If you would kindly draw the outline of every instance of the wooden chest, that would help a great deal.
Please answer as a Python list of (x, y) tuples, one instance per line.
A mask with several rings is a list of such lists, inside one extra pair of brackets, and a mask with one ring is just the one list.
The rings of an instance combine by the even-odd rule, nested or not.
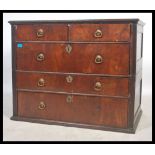
[(143, 37), (143, 23), (138, 19), (124, 19), (114, 20), (111, 19), (107, 20), (88, 20), (66, 21), (9, 21), (12, 28), (12, 67), (13, 89), (13, 115), (11, 119), (16, 120), (42, 123), (81, 127), (96, 129), (133, 133), (134, 134), (142, 113), (141, 106), (142, 74), (142, 59)]

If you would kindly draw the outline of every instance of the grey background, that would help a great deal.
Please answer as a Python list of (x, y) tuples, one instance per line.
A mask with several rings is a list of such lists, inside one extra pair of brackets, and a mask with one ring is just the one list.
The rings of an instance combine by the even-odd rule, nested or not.
[[(83, 13), (73, 14), (75, 13), (68, 14), (60, 13), (62, 14), (50, 13), (39, 13), (41, 14), (33, 13), (4, 13), (3, 16), (3, 131), (4, 141), (29, 140), (36, 141), (40, 140), (44, 141), (61, 140), (94, 140), (119, 141), (126, 140), (124, 141), (136, 140), (134, 141), (148, 140), (148, 141), (152, 140), (152, 15), (148, 13), (103, 13), (95, 14), (91, 13), (91, 14), (86, 13), (82, 14)], [(53, 20), (58, 19), (56, 20), (75, 19), (101, 19), (104, 18), (139, 18), (146, 23), (144, 30), (144, 39), (143, 62), (143, 76), (142, 99), (142, 104), (143, 114), (138, 127), (136, 134), (132, 135), (130, 134), (111, 132), (95, 130), (75, 128), (73, 127), (67, 127), (52, 125), (47, 125), (32, 123), (12, 121), (9, 119), (12, 115), (12, 85), (11, 72), (12, 74), (11, 67), (11, 27), (8, 23), (9, 20)]]

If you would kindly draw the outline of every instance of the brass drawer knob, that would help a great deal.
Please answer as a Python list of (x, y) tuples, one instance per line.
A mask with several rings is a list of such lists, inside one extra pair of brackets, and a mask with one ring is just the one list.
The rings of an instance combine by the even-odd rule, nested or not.
[(43, 61), (44, 59), (44, 55), (45, 54), (41, 53), (37, 55), (37, 61)]
[(94, 88), (96, 91), (100, 91), (102, 89), (102, 85), (101, 82), (96, 82)]
[(69, 76), (66, 77), (66, 79), (67, 83), (71, 83), (73, 81), (73, 77), (69, 75)]
[(66, 101), (68, 103), (72, 103), (73, 101), (73, 96), (69, 96), (71, 95), (67, 96)]
[(97, 29), (94, 34), (94, 37), (97, 38), (101, 38), (102, 36), (102, 31), (98, 29)]
[(103, 61), (103, 59), (101, 55), (97, 55), (95, 59), (95, 63), (98, 64), (102, 63)]
[(40, 78), (38, 82), (38, 86), (41, 87), (45, 86), (45, 80), (42, 78)]
[(44, 33), (43, 29), (39, 29), (37, 32), (37, 37), (43, 37), (44, 35)]
[(72, 50), (72, 46), (69, 44), (68, 44), (65, 49), (68, 54), (70, 54)]
[(41, 101), (38, 106), (38, 109), (43, 110), (47, 107), (46, 106), (44, 102), (42, 101)]

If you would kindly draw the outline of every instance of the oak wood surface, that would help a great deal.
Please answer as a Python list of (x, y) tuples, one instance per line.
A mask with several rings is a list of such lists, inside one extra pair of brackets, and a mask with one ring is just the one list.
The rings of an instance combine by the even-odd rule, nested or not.
[[(67, 95), (49, 94), (41, 93), (19, 92), (18, 93), (18, 102), (21, 104), (18, 104), (18, 115), (24, 117), (40, 118), (47, 119), (62, 121), (70, 122), (83, 123), (90, 124), (101, 125), (126, 128), (127, 127), (128, 107), (128, 99), (115, 99), (98, 97), (76, 96), (72, 96), (73, 98), (73, 102), (71, 103), (67, 103), (66, 101)], [(43, 110), (38, 109), (38, 108), (40, 101), (44, 102), (46, 106)]]
[[(17, 72), (17, 85), (16, 87), (20, 89), (25, 89), (42, 90), (46, 90), (60, 92), (80, 93), (93, 94), (99, 94), (113, 96), (124, 96), (128, 97), (129, 96), (128, 87), (128, 78), (112, 78), (96, 76), (83, 75), (75, 75), (63, 74), (61, 75), (57, 74), (29, 73), (21, 72)], [(102, 86), (101, 90), (95, 90), (95, 86), (97, 82), (100, 82)], [(41, 78), (44, 79), (45, 83), (44, 86), (38, 86), (38, 82)], [(68, 83), (66, 78), (70, 77), (69, 76), (73, 79), (72, 80), (70, 83)]]
[[(97, 128), (119, 131), (135, 132), (139, 120), (142, 113), (141, 108), (142, 76), (143, 38), (143, 28), (144, 24), (138, 19), (123, 20), (102, 20), (52, 21), (10, 21), (12, 28), (12, 47), (13, 53), (12, 57), (13, 97), (13, 117), (17, 120), (23, 120), (41, 122), (64, 122), (64, 124), (75, 124), (84, 126), (90, 126)], [(94, 85), (99, 81), (103, 88), (98, 91), (94, 89)], [(45, 86), (41, 87), (38, 86), (38, 80), (42, 78), (45, 80)], [(97, 56), (102, 57), (103, 62), (99, 64), (95, 63), (95, 59)], [(39, 104), (41, 101), (45, 103), (46, 107), (42, 110), (38, 109)], [(43, 36), (39, 37), (36, 35), (39, 29), (43, 29)], [(98, 30), (102, 32), (102, 37), (95, 37), (95, 32)], [(38, 61), (37, 56), (42, 53), (45, 59), (42, 61)], [(68, 83), (66, 79), (70, 75), (73, 79), (72, 83)], [(69, 54), (66, 50), (66, 46), (71, 46), (71, 50)], [(68, 96), (72, 97), (72, 103), (67, 103)]]
[[(53, 24), (55, 25), (49, 24), (37, 24), (33, 25), (29, 24), (31, 25), (18, 25), (16, 26), (16, 30), (15, 34), (16, 32), (16, 41), (35, 41), (33, 40), (40, 41), (52, 40), (57, 41), (61, 40), (65, 41), (69, 38), (67, 38), (68, 28), (66, 24)], [(44, 34), (43, 37), (37, 37), (37, 33), (39, 29), (42, 29)]]
[[(33, 71), (37, 70), (41, 71), (60, 72), (83, 73), (109, 74), (120, 75), (128, 75), (129, 73), (129, 45), (127, 44), (71, 44), (72, 50), (70, 54), (66, 52), (66, 46), (69, 44), (49, 44), (39, 43), (41, 44), (35, 43), (23, 43), (23, 48), (16, 48), (17, 56), (17, 69), (20, 70), (26, 70)], [(102, 57), (103, 61), (100, 65), (95, 63), (95, 59), (98, 54)], [(41, 53), (43, 53), (45, 58), (43, 61), (37, 61), (37, 55)]]
[[(73, 41), (129, 41), (130, 39), (130, 24), (71, 24), (70, 27), (70, 40)], [(102, 37), (97, 38), (93, 36), (97, 29), (101, 30), (102, 34)]]

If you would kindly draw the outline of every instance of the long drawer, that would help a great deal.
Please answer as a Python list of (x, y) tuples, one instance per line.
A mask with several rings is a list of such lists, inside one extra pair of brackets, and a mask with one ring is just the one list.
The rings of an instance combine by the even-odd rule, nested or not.
[(37, 73), (17, 72), (16, 76), (17, 84), (17, 88), (20, 89), (44, 90), (49, 91), (63, 92), (76, 93), (95, 94), (102, 95), (117, 96), (121, 96), (128, 97), (129, 93), (128, 92), (128, 78), (107, 77), (96, 76), (72, 74), (57, 74)]
[(125, 128), (127, 127), (128, 107), (128, 99), (116, 99), (100, 97), (76, 95), (57, 94), (45, 93), (40, 93), (22, 92), (18, 92), (18, 116), (23, 117), (54, 120), (68, 122), (78, 123), (82, 124), (105, 125), (103, 126), (120, 127)]
[(26, 70), (33, 71), (37, 70), (39, 71), (60, 72), (83, 73), (109, 74), (116, 75), (128, 75), (129, 73), (129, 44), (69, 44), (71, 45), (65, 44), (58, 44), (32, 43), (23, 43), (21, 47), (19, 49), (19, 43), (18, 43), (16, 48), (17, 54), (16, 58), (17, 60), (17, 69), (20, 70)]

